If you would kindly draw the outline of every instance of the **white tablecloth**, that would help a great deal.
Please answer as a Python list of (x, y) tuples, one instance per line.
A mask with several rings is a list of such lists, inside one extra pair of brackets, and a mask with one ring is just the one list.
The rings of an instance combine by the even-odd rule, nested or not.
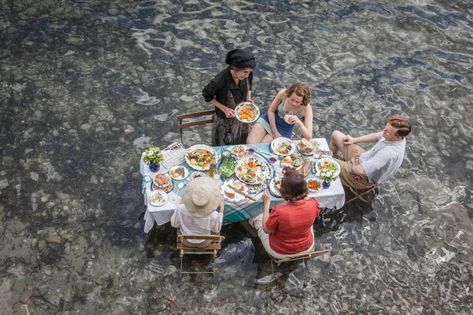
[[(165, 162), (161, 163), (161, 167), (159, 171), (155, 173), (151, 172), (148, 166), (143, 163), (143, 159), (140, 160), (140, 172), (143, 177), (142, 190), (144, 197), (144, 203), (146, 206), (144, 233), (148, 233), (156, 222), (159, 226), (169, 222), (176, 206), (180, 202), (180, 198), (174, 191), (169, 193), (167, 203), (160, 207), (156, 207), (148, 204), (147, 195), (151, 190), (152, 180), (156, 174), (165, 173), (173, 166), (183, 161), (186, 150), (184, 148), (170, 151), (164, 151), (165, 157)], [(339, 177), (335, 181), (331, 182), (330, 188), (326, 189), (322, 189), (314, 193), (310, 193), (308, 197), (316, 197), (322, 208), (334, 208), (339, 209), (345, 204), (345, 193)], [(230, 203), (226, 203), (225, 213), (228, 214), (227, 208), (227, 204), (232, 210), (237, 211), (251, 206), (252, 202), (247, 199), (240, 204)], [(329, 150), (328, 144), (325, 138), (317, 138), (322, 150)], [(281, 199), (273, 198), (272, 206), (284, 201)], [(278, 163), (275, 163), (275, 169), (277, 174), (282, 173)], [(256, 202), (262, 203), (260, 198)]]

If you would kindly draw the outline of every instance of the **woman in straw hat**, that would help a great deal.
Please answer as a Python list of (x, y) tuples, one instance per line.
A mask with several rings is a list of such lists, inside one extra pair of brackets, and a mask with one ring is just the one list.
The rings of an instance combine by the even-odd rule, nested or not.
[(249, 219), (248, 223), (256, 229), (263, 246), (270, 256), (280, 259), (290, 255), (307, 252), (312, 250), (315, 244), (313, 232), (313, 224), (320, 212), (320, 208), (319, 203), (316, 198), (307, 198), (308, 191), (307, 184), (303, 176), (292, 169), (285, 168), (280, 190), (281, 195), (287, 202), (274, 206), (270, 213), (270, 202), (271, 200), (267, 189), (263, 194), (263, 213), (253, 218)]
[[(191, 180), (188, 185), (182, 197), (182, 202), (171, 217), (171, 225), (179, 229), (182, 234), (202, 234), (219, 233), (222, 226), (224, 207), (224, 201), (221, 195), (219, 185), (217, 181), (208, 177), (200, 177)], [(197, 240), (184, 240), (185, 246), (198, 247), (206, 247), (211, 241)], [(217, 212), (217, 207), (220, 207), (220, 212)]]

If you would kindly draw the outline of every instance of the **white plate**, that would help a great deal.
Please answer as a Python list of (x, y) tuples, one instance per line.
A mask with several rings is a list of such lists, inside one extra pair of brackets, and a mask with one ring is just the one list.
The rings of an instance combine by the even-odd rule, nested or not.
[(309, 151), (303, 152), (300, 149), (300, 147), (302, 140), (297, 144), (297, 148), (300, 153), (308, 156), (315, 155), (319, 156), (321, 151), (320, 147), (320, 143), (315, 139), (311, 139), (310, 142), (314, 147), (313, 149)]
[[(203, 171), (209, 170), (210, 166), (213, 160), (217, 165), (218, 158), (215, 152), (211, 146), (200, 144), (192, 146), (186, 151), (185, 158), (187, 164), (192, 168), (196, 170)], [(201, 162), (201, 164), (197, 164), (198, 157), (192, 156), (199, 151), (204, 154), (204, 158)], [(209, 153), (205, 153), (206, 150)]]
[(191, 175), (191, 179), (194, 179), (199, 177), (203, 177), (207, 176), (204, 172), (198, 171), (194, 171)]
[(333, 179), (337, 178), (340, 173), (341, 168), (340, 167), (339, 163), (335, 160), (331, 158), (322, 158), (317, 161), (315, 166), (316, 168), (316, 176), (317, 176), (321, 178), (325, 177), (323, 176), (326, 171), (322, 169), (323, 166), (325, 162), (328, 162), (330, 166), (330, 164), (335, 165), (335, 169), (331, 175), (331, 176)]
[[(172, 179), (176, 180), (180, 180), (184, 179), (189, 175), (189, 171), (184, 166), (180, 165), (172, 167), (169, 171), (169, 175)], [(181, 169), (182, 169), (183, 175), (181, 176), (180, 174), (176, 173), (176, 172)]]
[[(242, 102), (235, 107), (235, 113), (237, 120), (238, 120), (245, 123), (251, 123), (255, 121), (259, 118), (260, 112), (259, 108), (254, 103), (250, 102)], [(242, 111), (248, 109), (253, 113), (253, 117), (249, 118), (243, 118), (241, 117)]]
[(287, 156), (293, 153), (295, 149), (295, 144), (291, 139), (283, 137), (281, 137), (274, 139), (271, 143), (271, 150), (276, 154), (282, 156)]
[(151, 205), (155, 206), (159, 206), (157, 207), (164, 205), (167, 201), (167, 195), (164, 191), (158, 190), (154, 190), (148, 194), (148, 201)]
[[(153, 182), (156, 187), (166, 187), (170, 185), (171, 184), (172, 184), (171, 180), (168, 174), (158, 174), (153, 177)], [(167, 179), (167, 183), (166, 185), (162, 185), (156, 182), (156, 177), (165, 177)]]
[(235, 167), (235, 176), (243, 182), (251, 185), (255, 185), (263, 183), (270, 175), (270, 167), (265, 161), (260, 158), (256, 156), (251, 156), (237, 161), (237, 165)]
[[(301, 169), (304, 165), (305, 163), (305, 159), (302, 155), (298, 154), (292, 154), (281, 159), (280, 166), (282, 167), (280, 168), (289, 167), (296, 170), (297, 170)], [(299, 166), (295, 167), (294, 164), (296, 164), (299, 163)]]
[(231, 153), (235, 156), (239, 158), (240, 158), (244, 157), (247, 153), (249, 149), (249, 147), (245, 145), (236, 145), (231, 148)]
[[(309, 191), (312, 192), (316, 192), (320, 190), (321, 188), (322, 190), (322, 181), (319, 180), (315, 178), (311, 178), (307, 179), (307, 186)], [(319, 188), (317, 189), (311, 189), (309, 184), (311, 181), (315, 181), (319, 184)]]
[(269, 187), (271, 194), (277, 197), (281, 197), (281, 194), (278, 187), (277, 186), (279, 181), (279, 187), (282, 180), (283, 176), (280, 176), (272, 178), (270, 182)]
[[(240, 181), (235, 179), (231, 179), (222, 183), (221, 190), (222, 194), (224, 197), (224, 199), (229, 201), (236, 202), (243, 200), (247, 197), (238, 193), (233, 190), (232, 188), (228, 187), (230, 184), (237, 187), (241, 186), (242, 188), (242, 192), (248, 193), (248, 189), (245, 184), (244, 184)], [(228, 191), (227, 193), (225, 192)]]

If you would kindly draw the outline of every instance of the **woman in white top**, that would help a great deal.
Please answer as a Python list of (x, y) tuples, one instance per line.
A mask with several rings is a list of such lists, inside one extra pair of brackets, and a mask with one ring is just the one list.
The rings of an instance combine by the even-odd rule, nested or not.
[[(182, 234), (202, 234), (219, 233), (221, 229), (223, 221), (224, 201), (220, 192), (220, 187), (217, 181), (209, 177), (200, 177), (191, 180), (188, 185), (182, 197), (182, 202), (175, 211), (171, 218), (171, 225), (179, 229)], [(192, 247), (206, 247), (210, 241), (198, 240), (184, 240), (184, 245)], [(218, 206), (221, 212), (216, 211)]]

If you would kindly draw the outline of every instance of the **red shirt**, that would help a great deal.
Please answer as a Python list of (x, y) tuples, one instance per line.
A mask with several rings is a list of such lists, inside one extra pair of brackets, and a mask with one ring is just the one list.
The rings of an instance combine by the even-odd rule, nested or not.
[(316, 198), (306, 198), (296, 202), (286, 202), (280, 205), (273, 207), (266, 223), (266, 229), (273, 231), (269, 235), (269, 243), (271, 248), (275, 251), (281, 254), (295, 254), (307, 250), (313, 243), (312, 227), (315, 220), (318, 216), (320, 212), (320, 206)]

